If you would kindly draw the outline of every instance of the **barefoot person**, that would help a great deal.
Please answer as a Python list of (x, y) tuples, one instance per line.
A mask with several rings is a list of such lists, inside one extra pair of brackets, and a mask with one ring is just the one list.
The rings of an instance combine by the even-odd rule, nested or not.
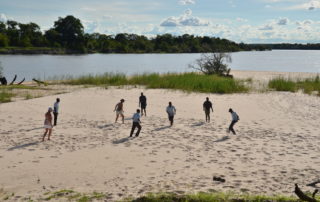
[(122, 98), (118, 104), (116, 104), (114, 111), (116, 111), (116, 115), (115, 124), (118, 120), (119, 114), (122, 118), (122, 123), (124, 123), (124, 115), (123, 104), (125, 100), (123, 99)]
[(208, 100), (210, 99), (207, 97), (205, 102), (203, 104), (203, 109), (205, 113), (206, 118), (206, 122), (210, 122), (210, 108), (213, 113), (212, 102)]
[(135, 128), (139, 128), (138, 129), (135, 136), (138, 137), (142, 127), (141, 128), (140, 122), (141, 124), (140, 117), (140, 111), (138, 108), (135, 114), (134, 114), (132, 118), (133, 122), (132, 127), (130, 134), (130, 136), (131, 138), (134, 132)]
[(147, 99), (145, 95), (144, 96), (142, 92), (141, 95), (139, 98), (139, 106), (141, 109), (141, 115), (142, 117), (145, 113), (145, 116), (147, 116), (146, 113)]
[(53, 126), (52, 123), (52, 117), (51, 112), (53, 111), (51, 107), (47, 110), (49, 111), (45, 114), (45, 119), (44, 124), (45, 132), (42, 139), (43, 142), (48, 132), (48, 140), (50, 140), (50, 138), (52, 131)]
[(229, 127), (228, 133), (229, 132), (230, 134), (230, 130), (235, 136), (236, 134), (236, 133), (233, 128), (234, 125), (240, 120), (239, 117), (236, 112), (234, 112), (230, 107), (229, 112), (230, 112), (232, 117), (232, 121)]
[(167, 106), (166, 111), (167, 112), (170, 123), (170, 127), (171, 126), (173, 125), (174, 117), (176, 113), (176, 108), (171, 104), (173, 103), (169, 102), (169, 106)]
[(53, 112), (54, 118), (54, 126), (58, 125), (57, 124), (57, 120), (58, 116), (59, 108), (60, 99), (58, 98), (57, 98), (55, 103), (54, 104)]

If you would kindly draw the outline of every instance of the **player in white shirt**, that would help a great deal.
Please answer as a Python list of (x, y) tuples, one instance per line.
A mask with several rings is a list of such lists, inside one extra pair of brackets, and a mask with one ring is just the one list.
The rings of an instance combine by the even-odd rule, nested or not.
[(228, 132), (229, 132), (231, 131), (235, 136), (236, 134), (236, 133), (233, 128), (234, 125), (240, 120), (239, 117), (236, 112), (234, 112), (230, 107), (229, 112), (230, 112), (232, 117), (232, 121), (229, 127)]
[(130, 136), (131, 138), (134, 132), (135, 128), (138, 128), (138, 131), (137, 131), (135, 136), (138, 137), (142, 127), (141, 128), (140, 122), (141, 124), (140, 117), (140, 111), (138, 108), (135, 114), (134, 114), (132, 118), (133, 122), (132, 127), (130, 134)]

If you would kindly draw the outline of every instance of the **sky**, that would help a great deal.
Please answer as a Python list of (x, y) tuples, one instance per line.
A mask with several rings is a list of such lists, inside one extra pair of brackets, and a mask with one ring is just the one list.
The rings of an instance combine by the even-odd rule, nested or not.
[(169, 33), (175, 35), (191, 34), (195, 35), (225, 38), (236, 42), (253, 43), (320, 43), (320, 0), (0, 0), (0, 21), (13, 20), (24, 23), (33, 22), (38, 24), (43, 31), (53, 27), (53, 23), (60, 17), (64, 17), (68, 15), (72, 15), (80, 19), (87, 33), (92, 33), (96, 32), (105, 34), (132, 33), (152, 37), (158, 34)]

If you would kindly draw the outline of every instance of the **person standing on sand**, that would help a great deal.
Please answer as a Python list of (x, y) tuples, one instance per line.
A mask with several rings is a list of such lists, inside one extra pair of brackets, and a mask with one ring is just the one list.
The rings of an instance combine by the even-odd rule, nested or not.
[(50, 137), (52, 133), (52, 127), (53, 129), (52, 121), (52, 117), (51, 112), (53, 111), (51, 107), (47, 110), (49, 111), (45, 114), (45, 119), (44, 123), (45, 133), (43, 135), (42, 140), (43, 142), (48, 132), (48, 140), (50, 140)]
[(122, 118), (122, 123), (124, 123), (124, 115), (123, 104), (125, 100), (123, 99), (122, 98), (118, 104), (116, 104), (114, 111), (116, 111), (116, 117), (115, 124), (117, 121), (120, 114)]
[(205, 113), (206, 118), (206, 122), (210, 122), (210, 108), (213, 113), (212, 102), (208, 100), (210, 99), (207, 97), (205, 102), (203, 104), (203, 109)]
[(171, 126), (173, 125), (174, 117), (176, 113), (176, 108), (171, 104), (173, 103), (169, 102), (169, 106), (167, 106), (166, 111), (167, 112), (170, 123), (170, 127)]
[(54, 104), (53, 112), (54, 118), (54, 126), (58, 125), (57, 124), (57, 121), (59, 109), (60, 98), (57, 98), (55, 103)]
[(130, 136), (131, 138), (134, 132), (135, 128), (138, 128), (138, 132), (137, 130), (135, 137), (138, 137), (142, 127), (141, 128), (140, 122), (141, 124), (140, 117), (140, 111), (138, 108), (135, 114), (134, 114), (132, 118), (133, 122), (132, 127), (130, 134)]
[(240, 120), (239, 117), (236, 112), (234, 112), (230, 107), (229, 112), (230, 112), (232, 117), (232, 121), (229, 127), (228, 131), (230, 134), (230, 130), (235, 136), (236, 134), (236, 133), (233, 128), (234, 125)]
[(146, 96), (142, 95), (144, 94), (142, 92), (141, 95), (139, 98), (139, 106), (141, 109), (141, 115), (142, 117), (145, 113), (145, 116), (147, 116), (146, 113), (147, 100)]

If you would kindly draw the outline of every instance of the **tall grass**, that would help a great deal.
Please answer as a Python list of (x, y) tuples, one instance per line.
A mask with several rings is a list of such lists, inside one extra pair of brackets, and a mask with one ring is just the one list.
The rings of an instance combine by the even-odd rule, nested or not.
[(283, 78), (281, 77), (270, 80), (268, 85), (270, 89), (271, 88), (274, 89), (277, 91), (284, 91), (295, 92), (298, 90), (303, 90), (304, 93), (310, 94), (314, 92), (317, 92), (319, 96), (320, 94), (320, 80), (319, 75), (313, 78), (302, 79), (298, 79), (296, 80)]
[(128, 77), (123, 74), (111, 74), (107, 73), (102, 75), (92, 75), (82, 76), (74, 79), (70, 79), (62, 82), (66, 84), (77, 85), (112, 85), (116, 86), (123, 85), (144, 85), (148, 88), (154, 88), (173, 89), (182, 90), (190, 92), (196, 92), (219, 93), (236, 93), (247, 92), (248, 88), (244, 85), (242, 81), (231, 79), (233, 78), (221, 77), (213, 75), (206, 75), (194, 73), (175, 74), (173, 73), (163, 74), (161, 75), (156, 73), (150, 74), (135, 75)]
[(11, 98), (15, 95), (14, 94), (3, 90), (1, 91), (0, 92), (0, 103), (2, 103), (11, 102)]

